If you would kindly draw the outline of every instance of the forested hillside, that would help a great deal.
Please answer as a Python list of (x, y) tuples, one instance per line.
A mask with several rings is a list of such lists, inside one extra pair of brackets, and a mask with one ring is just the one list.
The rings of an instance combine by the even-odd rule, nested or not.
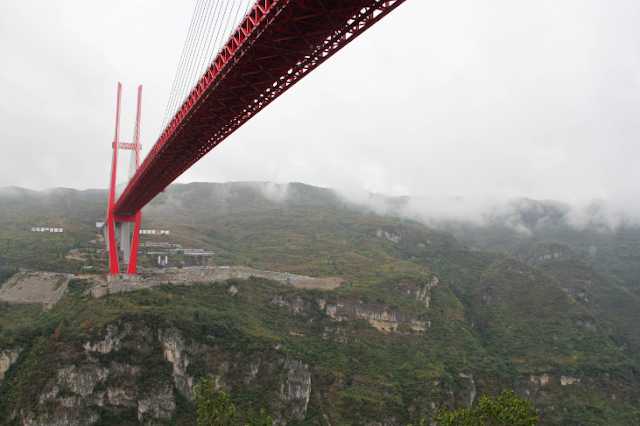
[[(635, 425), (640, 417), (640, 317), (637, 275), (640, 269), (632, 260), (640, 243), (640, 233), (631, 227), (608, 231), (571, 228), (554, 209), (538, 209), (540, 217), (556, 217), (555, 232), (540, 226), (528, 212), (522, 212), (531, 228), (527, 234), (500, 223), (486, 226), (447, 222), (431, 228), (401, 216), (403, 199), (384, 199), (399, 208), (394, 216), (377, 214), (367, 204), (349, 202), (332, 191), (299, 184), (280, 185), (251, 183), (213, 184), (172, 185), (143, 211), (143, 229), (170, 229), (170, 235), (144, 236), (143, 241), (163, 241), (216, 251), (212, 261), (219, 265), (242, 265), (309, 276), (343, 278), (343, 285), (334, 290), (299, 289), (261, 278), (163, 286), (148, 290), (93, 299), (84, 292), (90, 284), (82, 278), (70, 281), (67, 294), (48, 311), (37, 305), (0, 305), (0, 354), (9, 366), (0, 385), (0, 416), (8, 424), (195, 424), (192, 386), (209, 373), (239, 408), (264, 407), (282, 425), (403, 425), (433, 418), (441, 406), (469, 407), (484, 393), (495, 397), (508, 388), (535, 402), (543, 425)], [(0, 266), (77, 271), (78, 265), (64, 258), (65, 252), (96, 237), (95, 223), (106, 211), (106, 193), (57, 190), (43, 194), (15, 189), (0, 192)], [(67, 228), (63, 238), (29, 232), (39, 224)]]

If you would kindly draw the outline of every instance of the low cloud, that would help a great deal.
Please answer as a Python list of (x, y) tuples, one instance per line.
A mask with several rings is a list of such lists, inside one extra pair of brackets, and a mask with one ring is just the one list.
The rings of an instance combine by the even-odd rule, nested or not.
[(433, 227), (439, 227), (452, 222), (482, 227), (493, 226), (504, 226), (523, 234), (530, 235), (537, 230), (547, 230), (562, 227), (569, 227), (582, 230), (589, 229), (601, 232), (612, 232), (624, 226), (639, 226), (640, 217), (631, 213), (623, 207), (599, 200), (573, 205), (551, 200), (536, 200), (527, 198), (505, 199), (501, 200), (497, 199), (436, 197), (392, 197), (364, 192), (350, 191), (339, 191), (340, 195), (343, 199), (364, 209), (368, 209), (380, 215), (400, 217), (417, 221)]
[(268, 199), (272, 201), (280, 203), (284, 201), (288, 198), (289, 194), (289, 184), (279, 184), (272, 182), (251, 182), (247, 184), (257, 189)]

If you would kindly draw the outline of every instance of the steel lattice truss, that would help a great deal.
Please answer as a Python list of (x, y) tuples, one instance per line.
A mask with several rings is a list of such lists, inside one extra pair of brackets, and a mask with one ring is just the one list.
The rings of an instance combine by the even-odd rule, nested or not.
[(220, 52), (166, 128), (115, 205), (114, 212), (119, 215), (133, 215), (184, 172), (248, 120), (302, 78), (406, 0), (259, 0)]

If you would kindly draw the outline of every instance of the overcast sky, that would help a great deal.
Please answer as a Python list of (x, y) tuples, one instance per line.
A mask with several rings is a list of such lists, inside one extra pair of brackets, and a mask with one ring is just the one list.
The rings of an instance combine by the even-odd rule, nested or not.
[[(407, 0), (407, 2), (291, 89), (182, 176), (177, 182), (210, 181), (294, 181), (352, 191), (364, 190), (393, 195), (555, 199), (580, 203), (594, 198), (632, 205), (640, 194), (640, 1), (535, 1), (513, 0), (497, 1)], [(156, 141), (196, 0), (114, 1), (56, 1), (4, 0), (0, 1), (0, 186), (15, 185), (39, 190), (50, 187), (107, 188), (114, 128), (117, 81), (123, 82), (122, 141), (132, 140), (137, 84), (143, 84), (142, 140), (145, 153)]]

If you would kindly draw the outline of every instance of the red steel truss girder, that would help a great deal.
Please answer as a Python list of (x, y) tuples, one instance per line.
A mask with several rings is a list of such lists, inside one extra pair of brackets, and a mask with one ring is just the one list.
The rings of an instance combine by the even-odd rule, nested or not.
[(162, 134), (117, 202), (114, 211), (120, 214), (131, 215), (138, 211), (179, 176), (248, 120), (314, 69), (406, 0), (259, 0), (248, 14), (187, 98)]
[[(118, 149), (130, 150), (139, 151), (141, 147), (141, 144), (120, 142), (118, 145)], [(115, 141), (112, 145), (113, 148), (115, 148)]]

